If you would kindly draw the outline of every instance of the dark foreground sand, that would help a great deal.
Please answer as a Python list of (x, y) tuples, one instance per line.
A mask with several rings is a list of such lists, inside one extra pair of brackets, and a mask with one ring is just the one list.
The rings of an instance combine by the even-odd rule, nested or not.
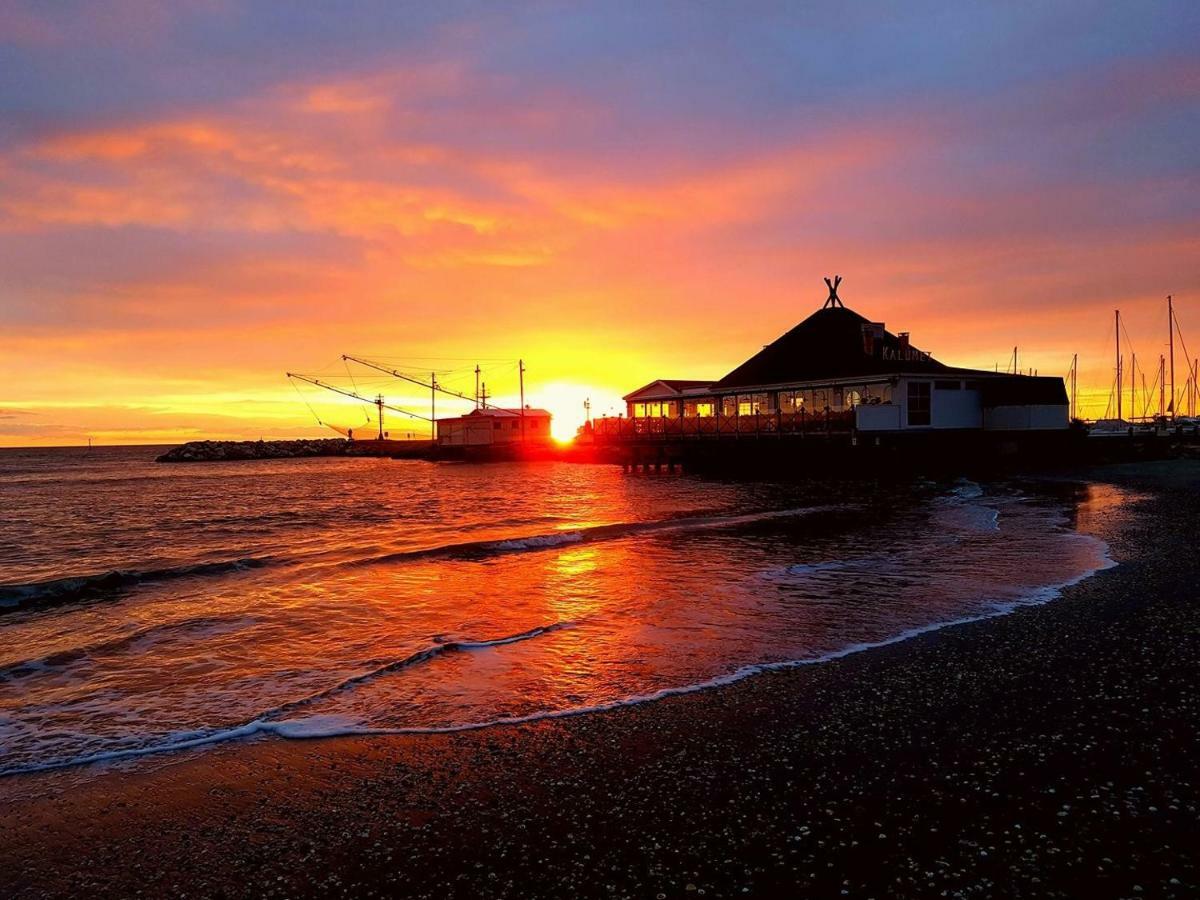
[(78, 772), (0, 782), (0, 896), (292, 896), (565, 897), (928, 896), (1193, 897), (1200, 892), (1198, 807), (1200, 632), (1195, 548), (1200, 529), (1200, 464), (1164, 463), (1105, 469), (1099, 476), (1154, 492), (1125, 524), (1111, 549), (1122, 565), (1087, 580), (1050, 605), (944, 631), (828, 664), (751, 679), (731, 687), (611, 713), (441, 737), (242, 742), (105, 774), (78, 786)]

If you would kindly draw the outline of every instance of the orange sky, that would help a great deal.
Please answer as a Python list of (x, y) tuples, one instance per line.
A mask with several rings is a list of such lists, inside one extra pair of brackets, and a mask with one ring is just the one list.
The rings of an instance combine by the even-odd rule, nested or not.
[[(589, 396), (595, 413), (618, 410), (620, 395), (656, 377), (718, 377), (822, 304), (824, 274), (844, 275), (843, 300), (951, 364), (1003, 368), (1017, 343), (1022, 367), (1060, 375), (1079, 352), (1085, 415), (1103, 414), (1112, 377), (1112, 308), (1119, 306), (1150, 382), (1166, 338), (1165, 294), (1173, 292), (1190, 351), (1200, 352), (1200, 208), (1195, 161), (1200, 65), (1179, 41), (1180, 21), (1093, 20), (1087, 41), (1065, 23), (1012, 17), (1000, 7), (945, 26), (950, 43), (932, 41), (922, 19), (836, 21), (845, 56), (812, 50), (826, 22), (819, 17), (734, 24), (710, 13), (614, 13), (612, 5), (497, 17), (486, 9), (411, 23), (394, 11), (358, 21), (280, 22), (235, 4), (182, 4), (173, 15), (131, 3), (59, 18), (16, 3), (0, 7), (9, 88), (0, 87), (0, 341), (0, 445), (173, 442), (186, 439), (327, 435), (283, 376), (285, 370), (342, 374), (340, 353), (395, 359), (407, 372), (433, 368), (470, 393), (470, 359), (527, 361), (527, 400), (577, 422)], [(427, 395), (355, 372), (361, 386), (424, 413)], [(511, 362), (482, 363), (496, 399), (515, 402), (516, 379)], [(360, 427), (362, 410), (304, 394), (324, 419)]]

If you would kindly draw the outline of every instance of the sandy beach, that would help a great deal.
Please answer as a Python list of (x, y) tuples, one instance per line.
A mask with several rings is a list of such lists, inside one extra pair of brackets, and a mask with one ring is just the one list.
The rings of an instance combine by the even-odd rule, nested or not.
[(605, 713), (437, 736), (242, 741), (87, 773), (68, 770), (1, 780), (0, 894), (8, 897), (131, 896), (695, 897), (851, 896), (1188, 897), (1200, 890), (1197, 866), (1200, 646), (1195, 540), (1200, 504), (1200, 464), (1180, 461), (1109, 467), (1080, 476), (1130, 487), (1146, 496), (1116, 520), (1093, 523), (1119, 564), (1067, 589), (1059, 600), (986, 621), (948, 628), (832, 662), (754, 677), (730, 686)]

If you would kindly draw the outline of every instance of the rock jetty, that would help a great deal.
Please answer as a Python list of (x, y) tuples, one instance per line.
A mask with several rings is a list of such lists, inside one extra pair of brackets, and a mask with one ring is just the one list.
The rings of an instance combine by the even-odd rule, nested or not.
[(266, 441), (194, 441), (173, 448), (156, 459), (166, 463), (227, 461), (342, 456), (391, 456), (397, 452), (397, 441), (350, 441), (338, 438)]

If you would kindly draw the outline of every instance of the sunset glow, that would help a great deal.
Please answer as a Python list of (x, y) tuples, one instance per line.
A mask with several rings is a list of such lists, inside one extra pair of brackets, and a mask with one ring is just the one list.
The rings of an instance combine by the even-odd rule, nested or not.
[[(617, 16), (602, 5), (555, 11), (427, 13), (417, 22), (384, 4), (372, 15), (183, 3), (148, 14), (139, 3), (65, 11), (7, 3), (1, 11), (0, 194), (0, 444), (161, 443), (197, 438), (327, 435), (284, 378), (354, 351), (398, 358), (525, 359), (527, 402), (552, 409), (556, 438), (572, 435), (590, 398), (594, 416), (621, 411), (619, 396), (656, 377), (717, 378), (814, 310), (823, 299), (822, 274), (843, 273), (845, 302), (951, 364), (1002, 369), (1018, 344), (1021, 368), (1062, 375), (1079, 353), (1082, 413), (1102, 416), (1113, 378), (1111, 310), (1121, 307), (1140, 362), (1152, 374), (1166, 339), (1165, 294), (1175, 294), (1184, 335), (1200, 351), (1200, 243), (1193, 143), (1186, 136), (1200, 99), (1194, 7), (1152, 18), (1133, 9), (1013, 18), (1000, 6), (987, 16), (947, 15), (937, 29), (921, 18), (850, 16), (832, 36), (802, 16), (765, 8), (736, 26), (698, 10), (682, 21), (647, 9)], [(389, 387), (389, 398), (425, 410), (419, 388)], [(517, 403), (516, 379), (495, 377), (497, 402)], [(1120, 41), (1090, 40), (1100, 16)]]

